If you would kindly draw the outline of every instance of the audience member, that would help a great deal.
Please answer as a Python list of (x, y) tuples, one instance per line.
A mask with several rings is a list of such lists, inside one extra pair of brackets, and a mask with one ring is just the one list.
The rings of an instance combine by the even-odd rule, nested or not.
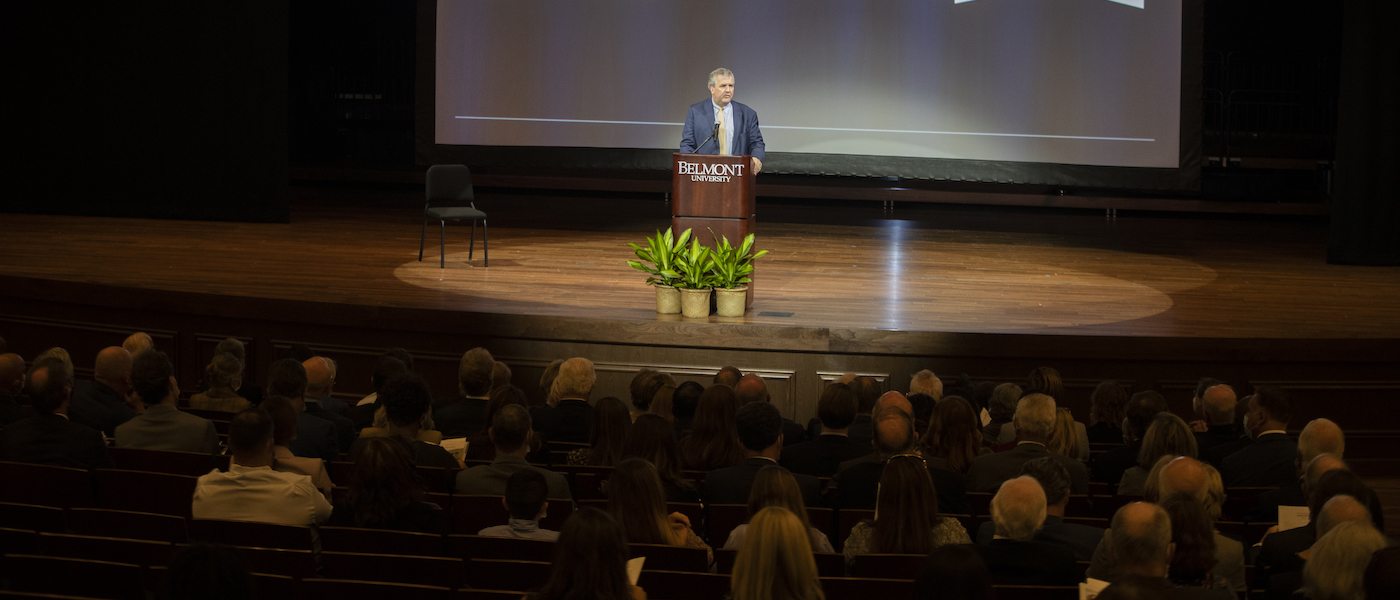
[(1004, 452), (981, 456), (973, 460), (967, 475), (969, 488), (974, 491), (989, 492), (997, 490), (1003, 482), (1019, 474), (1024, 463), (1042, 456), (1054, 456), (1070, 473), (1072, 494), (1084, 494), (1088, 493), (1088, 474), (1083, 464), (1071, 458), (1050, 453), (1045, 447), (1054, 431), (1056, 408), (1054, 399), (1044, 394), (1030, 394), (1019, 401), (1013, 420), (1020, 441), (1014, 449)]
[(565, 360), (562, 359), (555, 359), (543, 370), (539, 384), (540, 388), (544, 394), (543, 402), (531, 402), (528, 406), (532, 412), (532, 416), (536, 416), (535, 408), (546, 409), (554, 406), (558, 402), (558, 397), (554, 395), (553, 381), (557, 378), (560, 368)]
[(133, 359), (137, 355), (154, 348), (154, 342), (150, 335), (144, 332), (136, 332), (127, 337), (122, 344), (122, 348), (126, 350)]
[(117, 426), (128, 421), (144, 411), (145, 405), (133, 394), (131, 376), (133, 365), (133, 355), (120, 347), (108, 347), (99, 352), (96, 359), (93, 381), (81, 380), (74, 383), (68, 416), (72, 421), (101, 431), (108, 436), (114, 435)]
[[(377, 405), (377, 395), (380, 379), (379, 374), (381, 364), (386, 367), (401, 367), (404, 372), (413, 372), (413, 359), (406, 349), (400, 348), (390, 348), (380, 355), (372, 372), (371, 382), (376, 391), (357, 401), (355, 406)], [(393, 372), (384, 374), (386, 379), (402, 374), (395, 368)], [(386, 362), (385, 359), (393, 359), (399, 363)], [(361, 427), (357, 418), (357, 429)]]
[(171, 558), (156, 597), (161, 600), (252, 600), (256, 597), (254, 579), (242, 552), (224, 545), (196, 543), (176, 550)]
[(492, 390), (507, 386), (512, 385), (513, 374), (511, 369), (506, 363), (499, 361), (494, 361), (492, 373)]
[(192, 516), (197, 519), (241, 520), (300, 526), (312, 525), (326, 521), (332, 513), (331, 505), (308, 477), (300, 474), (281, 472), (271, 469), (275, 460), (274, 445), (274, 425), (270, 415), (259, 409), (251, 409), (235, 414), (229, 425), (229, 445), (233, 454), (228, 472), (215, 470), (198, 478), (192, 502)]
[(572, 465), (613, 466), (621, 457), (623, 446), (632, 423), (633, 418), (621, 400), (615, 397), (609, 397), (599, 400), (593, 408), (592, 426), (590, 436), (590, 447), (569, 451), (567, 462)]
[(1148, 473), (1160, 458), (1167, 455), (1197, 457), (1196, 440), (1188, 424), (1178, 416), (1168, 412), (1158, 414), (1153, 420), (1146, 433), (1139, 454), (1138, 465), (1125, 471), (1120, 480), (1117, 492), (1119, 496), (1144, 496)]
[(74, 384), (72, 365), (54, 357), (36, 359), (27, 377), (27, 394), (37, 415), (14, 422), (0, 429), (0, 460), (16, 462), (47, 464), (84, 469), (91, 469), (114, 466), (101, 433), (93, 428), (73, 422), (66, 417)]
[(873, 412), (882, 393), (881, 384), (875, 378), (867, 376), (859, 376), (852, 379), (845, 384), (856, 393), (858, 399), (857, 416), (848, 429), (848, 436), (862, 443), (868, 443), (873, 439), (874, 433)]
[(713, 550), (693, 531), (688, 518), (684, 514), (677, 512), (667, 514), (665, 496), (655, 468), (647, 461), (630, 457), (618, 463), (607, 483), (608, 501), (608, 510), (622, 526), (628, 543), (639, 544), (657, 544), (696, 548), (702, 548), (706, 551), (708, 564), (714, 564)]
[(0, 356), (0, 428), (37, 414), (32, 407), (28, 405), (29, 400), (23, 393), (25, 379), (24, 372), (26, 367), (23, 359), (19, 354), (7, 353)]
[[(876, 425), (873, 443), (874, 454), (845, 462), (831, 481), (835, 488), (831, 501), (836, 507), (868, 509), (876, 507), (879, 486), (887, 463), (892, 457), (903, 455), (916, 455), (917, 438), (914, 432), (912, 419), (901, 409), (893, 407), (881, 411)], [(963, 476), (959, 473), (924, 462), (934, 486), (939, 505), (950, 514), (964, 514), (969, 512)]]
[(982, 429), (984, 444), (989, 446), (998, 443), (1003, 427), (1012, 422), (1022, 390), (1018, 385), (1011, 383), (1004, 383), (995, 387), (989, 400), (988, 412), (990, 421), (984, 425)]
[(938, 548), (928, 555), (914, 584), (913, 600), (992, 600), (992, 578), (985, 562), (974, 547), (960, 545), (945, 545)]
[(1124, 441), (1127, 446), (1110, 450), (1095, 459), (1092, 466), (1093, 481), (1115, 484), (1121, 481), (1124, 472), (1138, 464), (1144, 436), (1157, 414), (1168, 411), (1166, 400), (1159, 392), (1149, 390), (1133, 394), (1125, 407), (1126, 417), (1124, 424)]
[(548, 484), (540, 473), (532, 470), (520, 470), (512, 474), (507, 480), (503, 503), (510, 516), (507, 524), (484, 528), (477, 533), (482, 536), (547, 540), (557, 540), (560, 532), (540, 528), (539, 523), (547, 513)]
[(942, 381), (932, 370), (924, 369), (914, 374), (911, 379), (909, 390), (909, 395), (922, 394), (932, 397), (935, 402), (940, 402), (943, 398), (944, 387)]
[(356, 437), (357, 431), (352, 420), (331, 410), (328, 406), (322, 405), (325, 400), (331, 398), (336, 380), (337, 366), (335, 361), (325, 357), (318, 356), (305, 360), (302, 364), (307, 374), (308, 384), (302, 398), (303, 412), (307, 415), (330, 422), (335, 428), (337, 445), (340, 452), (348, 452)]
[(922, 459), (916, 455), (899, 455), (891, 458), (883, 470), (880, 481), (874, 521), (862, 521), (855, 526), (844, 543), (843, 552), (848, 563), (853, 562), (857, 555), (878, 553), (927, 554), (940, 546), (948, 544), (970, 544), (971, 540), (961, 523), (956, 519), (939, 516), (938, 495)]
[[(1022, 474), (1032, 477), (1040, 484), (1046, 498), (1046, 516), (1040, 528), (1034, 535), (1033, 541), (1055, 545), (1064, 550), (1069, 550), (1076, 561), (1089, 561), (1103, 537), (1105, 529), (1063, 521), (1070, 494), (1069, 474), (1059, 462), (1050, 457), (1043, 457), (1024, 463)], [(989, 545), (995, 536), (995, 523), (985, 521), (978, 530), (977, 544)]]
[(1270, 578), (1280, 574), (1302, 572), (1303, 561), (1299, 554), (1314, 544), (1319, 536), (1317, 530), (1320, 514), (1327, 502), (1336, 496), (1347, 495), (1370, 504), (1372, 492), (1356, 474), (1334, 457), (1324, 454), (1314, 459), (1305, 473), (1305, 490), (1308, 494), (1310, 522), (1302, 527), (1265, 534), (1254, 559), (1256, 581), (1256, 587), (1267, 588)]
[(1348, 521), (1337, 525), (1319, 539), (1312, 548), (1311, 555), (1303, 569), (1303, 591), (1306, 596), (1314, 600), (1349, 600), (1368, 598), (1364, 583), (1364, 575), (1375, 553), (1387, 546), (1387, 539), (1367, 522)]
[[(781, 507), (789, 511), (799, 519), (809, 537), (811, 552), (834, 553), (835, 551), (826, 534), (810, 525), (800, 486), (791, 472), (779, 466), (769, 466), (760, 469), (754, 480), (747, 505), (749, 518), (753, 519), (763, 509), (774, 506)], [(740, 549), (743, 545), (750, 524), (741, 524), (732, 531), (724, 545), (723, 549)]]
[(1047, 516), (1047, 498), (1038, 481), (1031, 476), (1021, 476), (1002, 483), (991, 503), (991, 514), (994, 531), (993, 539), (976, 547), (989, 569), (993, 582), (999, 585), (1074, 585), (1078, 580), (1074, 556), (1065, 552), (1063, 547), (1034, 540)]
[(1056, 369), (1046, 366), (1036, 367), (1028, 376), (1027, 383), (1027, 389), (1037, 391), (1059, 402), (1065, 402), (1065, 391), (1060, 373)]
[[(743, 448), (744, 460), (741, 464), (712, 471), (705, 477), (705, 488), (708, 502), (715, 504), (743, 504), (749, 497), (755, 476), (764, 467), (777, 464), (783, 447), (782, 420), (777, 408), (766, 402), (754, 402), (739, 407), (735, 418), (737, 437)], [(796, 475), (805, 502), (811, 505), (821, 505), (821, 488), (817, 478), (809, 475)]]
[(485, 413), (494, 384), (493, 377), (496, 362), (488, 350), (478, 347), (465, 352), (458, 364), (458, 386), (459, 396), (435, 402), (433, 406), (434, 421), (437, 428), (446, 437), (470, 437), (486, 428)]
[(1256, 504), (1249, 514), (1248, 519), (1255, 522), (1264, 522), (1278, 520), (1278, 506), (1307, 506), (1307, 500), (1303, 490), (1303, 476), (1307, 465), (1319, 455), (1328, 454), (1340, 460), (1343, 456), (1345, 445), (1345, 439), (1342, 430), (1330, 419), (1320, 418), (1307, 423), (1298, 437), (1298, 449), (1295, 465), (1297, 477), (1288, 485), (1259, 494), (1256, 498)]
[(522, 406), (510, 404), (501, 408), (494, 416), (488, 434), (497, 452), (492, 464), (473, 467), (458, 474), (456, 484), (456, 493), (482, 495), (504, 495), (506, 482), (513, 473), (522, 470), (533, 470), (541, 473), (548, 484), (550, 498), (572, 500), (572, 494), (565, 476), (529, 464), (526, 458), (533, 434), (531, 418), (528, 410)]
[(1213, 571), (1217, 564), (1213, 525), (1201, 503), (1192, 495), (1176, 491), (1156, 503), (1168, 514), (1171, 523), (1173, 551), (1168, 577), (1177, 585), (1196, 588), (1231, 590), (1231, 584)]
[(800, 512), (795, 513), (778, 506), (765, 508), (754, 515), (750, 523), (752, 535), (748, 535), (739, 549), (731, 579), (731, 600), (823, 600), (824, 596), (813, 556), (813, 547), (808, 543), (806, 523)]
[(1259, 386), (1251, 398), (1246, 416), (1246, 429), (1254, 440), (1250, 445), (1222, 459), (1221, 471), (1227, 487), (1280, 487), (1288, 485), (1296, 476), (1295, 463), (1297, 452), (1297, 446), (1285, 431), (1291, 415), (1290, 400), (1282, 389), (1269, 386)]
[(1127, 394), (1118, 381), (1102, 381), (1091, 394), (1090, 424), (1085, 431), (1090, 443), (1097, 444), (1118, 444), (1124, 442), (1122, 423), (1126, 417), (1125, 406), (1128, 400)]
[(585, 358), (571, 358), (562, 363), (552, 385), (551, 397), (556, 398), (554, 405), (539, 411), (541, 421), (533, 426), (545, 436), (546, 441), (588, 443), (591, 430), (592, 409), (590, 399), (596, 380), (593, 362)]
[(412, 452), (402, 437), (365, 438), (350, 477), (349, 485), (328, 525), (417, 532), (443, 535), (451, 532), (451, 525), (443, 509), (436, 504), (425, 500), (426, 486), (416, 471)]
[(273, 470), (299, 474), (309, 476), (314, 484), (329, 500), (334, 486), (327, 471), (325, 463), (322, 459), (297, 457), (286, 447), (297, 433), (297, 412), (291, 400), (278, 396), (272, 396), (264, 399), (259, 408), (265, 411), (272, 418), (274, 427), (274, 457)]
[(1077, 460), (1083, 463), (1088, 462), (1090, 455), (1087, 434), (1084, 424), (1075, 420), (1069, 408), (1065, 407), (1057, 407), (1054, 431), (1048, 444), (1047, 448), (1050, 452)]
[[(761, 376), (752, 373), (743, 376), (734, 388), (739, 407), (754, 402), (771, 403), (771, 397)], [(782, 431), (786, 445), (794, 445), (807, 441), (806, 429), (789, 419), (782, 418)]]
[(974, 458), (990, 453), (982, 443), (982, 437), (974, 408), (967, 400), (957, 396), (949, 396), (936, 406), (927, 430), (921, 441), (921, 454), (934, 466), (965, 474), (969, 469)]
[[(213, 353), (216, 357), (220, 354), (229, 354), (236, 358), (243, 367), (241, 383), (235, 390), (237, 395), (245, 399), (250, 403), (249, 407), (258, 405), (262, 398), (262, 390), (255, 382), (243, 342), (235, 338), (229, 337), (219, 342), (216, 346)], [(346, 408), (342, 402), (338, 407), (340, 413), (344, 414)], [(206, 380), (206, 389), (209, 384)]]
[[(930, 420), (939, 401), (935, 401), (932, 397), (925, 394), (910, 394), (906, 398), (910, 404), (913, 411), (910, 415), (914, 418), (916, 432), (922, 432), (927, 431)], [(942, 400), (946, 399), (958, 396), (946, 396)]]
[(658, 389), (653, 397), (651, 402), (645, 414), (650, 414), (660, 416), (670, 423), (674, 423), (675, 419), (673, 411), (673, 400), (674, 394), (677, 388), (673, 385), (665, 385)]
[(539, 589), (525, 597), (531, 600), (646, 600), (646, 594), (641, 588), (631, 585), (626, 568), (630, 553), (621, 527), (609, 514), (594, 508), (584, 508), (567, 520), (558, 539), (549, 577)]
[[(1122, 567), (1124, 574), (1115, 580), (1100, 596), (1111, 598), (1159, 597), (1185, 600), (1208, 599), (1230, 600), (1236, 597), (1229, 591), (1178, 587), (1169, 579), (1173, 548), (1171, 540), (1172, 530), (1169, 516), (1161, 507), (1145, 502), (1135, 502), (1120, 508), (1113, 517), (1111, 530), (1117, 534), (1105, 537), (1105, 542), (1111, 544), (1110, 551), (1116, 563)], [(1126, 589), (1139, 590), (1140, 595), (1122, 594)]]
[(785, 443), (779, 462), (791, 472), (819, 477), (829, 477), (835, 474), (841, 463), (871, 453), (871, 446), (848, 437), (848, 428), (855, 419), (858, 402), (857, 394), (844, 384), (834, 383), (827, 386), (823, 391), (817, 405), (817, 414), (821, 424), (821, 434), (810, 441), (790, 445)]
[(251, 407), (252, 403), (247, 399), (239, 395), (237, 391), (242, 385), (244, 363), (232, 354), (221, 353), (215, 355), (205, 370), (206, 390), (189, 398), (189, 407), (195, 409), (236, 413)]
[(375, 391), (364, 398), (348, 410), (346, 416), (351, 418), (355, 430), (359, 431), (373, 426), (376, 414), (381, 405), (379, 401), (379, 394), (382, 387), (392, 380), (401, 376), (407, 375), (410, 371), (402, 360), (391, 356), (382, 356), (377, 359), (372, 371), (371, 383)]
[(213, 422), (178, 409), (179, 389), (171, 362), (164, 352), (154, 350), (141, 353), (134, 359), (131, 378), (133, 392), (146, 406), (145, 412), (116, 427), (115, 446), (122, 448), (130, 448), (215, 454), (220, 452), (220, 442)]
[(656, 415), (645, 414), (639, 416), (629, 429), (622, 447), (621, 458), (635, 457), (647, 460), (655, 467), (660, 478), (667, 502), (696, 503), (700, 501), (699, 493), (694, 485), (682, 475), (679, 453), (670, 423)]
[(687, 381), (679, 384), (672, 396), (672, 411), (674, 418), (674, 434), (677, 440), (683, 439), (691, 433), (694, 419), (701, 397), (706, 389), (700, 384), (693, 381)]
[(338, 460), (340, 451), (335, 425), (328, 421), (305, 414), (302, 400), (308, 385), (308, 378), (302, 363), (294, 358), (282, 358), (273, 362), (269, 369), (265, 396), (280, 396), (290, 399), (298, 411), (297, 434), (288, 447), (296, 456), (321, 459), (330, 462)]
[[(527, 408), (528, 399), (524, 391), (512, 385), (494, 389), (491, 393), (486, 409), (485, 418), (486, 423), (492, 422), (496, 413), (503, 407), (510, 404), (516, 404)], [(490, 438), (486, 427), (482, 430), (468, 438), (468, 445), (465, 460), (493, 460), (495, 456), (495, 447)], [(538, 437), (533, 437), (532, 442), (531, 452), (538, 450), (542, 452), (548, 452), (540, 446)]]
[[(1237, 401), (1236, 394), (1233, 388), (1227, 385), (1217, 383), (1200, 390), (1195, 400), (1199, 405), (1197, 412), (1203, 416), (1203, 420), (1193, 425), (1201, 459), (1219, 467), (1219, 460), (1224, 456), (1215, 456), (1213, 451), (1218, 448), (1224, 448), (1240, 440), (1239, 432), (1235, 427), (1234, 418)], [(1216, 380), (1204, 379), (1202, 385), (1206, 385)]]
[(429, 416), (432, 396), (425, 380), (417, 374), (408, 374), (399, 377), (386, 384), (379, 394), (378, 400), (385, 409), (387, 423), (383, 432), (368, 428), (352, 446), (348, 454), (351, 461), (356, 461), (366, 440), (383, 436), (404, 438), (399, 442), (411, 448), (415, 465), (422, 467), (441, 467), (450, 471), (456, 471), (461, 466), (450, 453), (439, 445), (425, 441), (420, 434)]
[(629, 387), (629, 393), (632, 406), (629, 413), (633, 419), (638, 415), (647, 413), (656, 394), (662, 387), (676, 385), (674, 378), (670, 375), (651, 369), (642, 369), (634, 376)]
[(707, 471), (735, 466), (744, 460), (744, 452), (739, 443), (735, 419), (737, 408), (737, 399), (732, 388), (725, 385), (714, 385), (704, 391), (700, 398), (693, 422), (694, 427), (690, 435), (681, 440), (679, 446), (683, 465), (686, 469)]
[(738, 368), (731, 366), (724, 366), (717, 372), (712, 381), (712, 384), (724, 385), (731, 388), (735, 388), (744, 374)]
[(52, 347), (45, 350), (35, 357), (34, 362), (36, 364), (40, 361), (47, 358), (55, 358), (63, 362), (69, 370), (74, 370), (74, 365), (70, 355), (67, 350), (61, 347)]

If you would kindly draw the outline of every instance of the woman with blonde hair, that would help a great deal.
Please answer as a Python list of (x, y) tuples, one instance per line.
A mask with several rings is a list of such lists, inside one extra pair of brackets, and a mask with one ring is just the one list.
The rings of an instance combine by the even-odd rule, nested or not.
[(249, 400), (238, 395), (236, 391), (241, 387), (244, 366), (241, 360), (229, 353), (220, 353), (213, 358), (205, 370), (208, 390), (190, 397), (189, 406), (194, 409), (220, 411), (235, 413), (248, 409), (253, 405)]
[[(815, 552), (834, 553), (835, 551), (826, 534), (810, 525), (800, 487), (795, 478), (787, 469), (775, 465), (761, 468), (754, 479), (748, 501), (748, 511), (750, 522), (760, 512), (769, 507), (781, 507), (786, 509), (799, 519), (807, 532), (811, 546)], [(725, 549), (740, 549), (744, 544), (750, 524), (746, 523), (738, 526), (732, 531), (723, 547)]]
[(1147, 481), (1149, 473), (1161, 457), (1166, 455), (1185, 456), (1195, 459), (1198, 455), (1197, 442), (1188, 424), (1183, 420), (1172, 413), (1162, 412), (1155, 417), (1143, 439), (1143, 444), (1139, 453), (1138, 465), (1124, 472), (1116, 494), (1123, 496), (1141, 496), (1145, 494)]
[(759, 511), (750, 521), (747, 535), (738, 553), (731, 579), (731, 600), (825, 600), (803, 520), (796, 514), (780, 506), (770, 506)]
[(1078, 460), (1086, 463), (1090, 455), (1085, 427), (1074, 419), (1069, 408), (1065, 407), (1058, 407), (1056, 413), (1054, 432), (1047, 447), (1050, 452)]

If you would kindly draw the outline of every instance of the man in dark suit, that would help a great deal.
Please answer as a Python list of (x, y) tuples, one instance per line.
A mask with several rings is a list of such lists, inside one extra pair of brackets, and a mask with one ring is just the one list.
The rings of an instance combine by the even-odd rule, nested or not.
[(1124, 433), (1130, 440), (1128, 446), (1111, 450), (1098, 457), (1093, 464), (1093, 481), (1116, 484), (1120, 482), (1123, 472), (1137, 465), (1143, 437), (1158, 413), (1169, 410), (1166, 401), (1160, 393), (1149, 390), (1134, 394), (1125, 407), (1127, 427)]
[[(831, 504), (840, 508), (875, 509), (879, 486), (886, 462), (893, 456), (915, 454), (917, 447), (917, 439), (914, 430), (912, 417), (900, 406), (889, 406), (878, 410), (872, 454), (843, 463), (832, 481)], [(938, 497), (938, 512), (946, 514), (969, 514), (970, 510), (966, 498), (963, 475), (926, 463)]]
[[(1210, 458), (1209, 452), (1214, 448), (1238, 441), (1239, 437), (1234, 424), (1237, 399), (1232, 387), (1217, 383), (1203, 390), (1193, 400), (1197, 405), (1196, 409), (1205, 419), (1193, 423), (1199, 456), (1208, 462)], [(1210, 463), (1219, 468), (1219, 463)]]
[(149, 350), (135, 357), (131, 377), (135, 393), (146, 406), (145, 412), (118, 426), (114, 437), (116, 447), (127, 448), (219, 454), (220, 445), (215, 426), (211, 421), (178, 409), (179, 387), (174, 375), (174, 368), (165, 352)]
[(711, 97), (690, 106), (684, 125), (679, 151), (683, 153), (734, 155), (751, 155), (752, 175), (760, 173), (765, 155), (765, 147), (756, 112), (748, 106), (732, 101), (735, 88), (735, 78), (732, 71), (721, 67), (711, 72), (707, 81)]
[(1270, 386), (1260, 386), (1251, 397), (1245, 419), (1246, 428), (1254, 440), (1250, 445), (1224, 458), (1221, 469), (1222, 478), (1226, 487), (1280, 487), (1288, 485), (1296, 478), (1295, 462), (1297, 454), (1297, 446), (1285, 431), (1291, 412), (1290, 402), (1284, 390)]
[(353, 428), (357, 433), (361, 430), (373, 426), (375, 413), (383, 405), (378, 399), (379, 390), (394, 379), (412, 373), (405, 362), (397, 357), (385, 354), (377, 359), (372, 371), (371, 381), (375, 391), (373, 400), (349, 408), (345, 416), (351, 419)]
[(306, 360), (302, 364), (307, 373), (308, 385), (302, 399), (305, 414), (328, 421), (335, 426), (337, 443), (339, 452), (348, 452), (358, 433), (354, 428), (352, 420), (334, 412), (322, 404), (323, 398), (329, 397), (335, 384), (337, 368), (335, 362), (325, 357), (317, 356)]
[(0, 354), (0, 427), (38, 414), (28, 404), (28, 398), (23, 395), (25, 362), (20, 355), (11, 353)]
[[(1048, 456), (1026, 462), (1021, 473), (1032, 477), (1041, 485), (1046, 497), (1046, 515), (1041, 528), (1035, 533), (1033, 541), (1051, 544), (1071, 552), (1076, 561), (1089, 561), (1104, 535), (1104, 529), (1096, 527), (1064, 522), (1064, 517), (1070, 494), (1069, 474), (1059, 462)], [(995, 533), (995, 523), (986, 521), (979, 529), (976, 540), (978, 544), (987, 545), (993, 541)]]
[(1334, 422), (1324, 418), (1319, 418), (1308, 423), (1303, 429), (1298, 439), (1298, 449), (1296, 461), (1297, 477), (1287, 485), (1258, 495), (1254, 506), (1248, 516), (1248, 521), (1261, 522), (1277, 520), (1279, 506), (1307, 506), (1307, 500), (1303, 488), (1303, 480), (1307, 469), (1315, 459), (1323, 455), (1328, 455), (1333, 463), (1340, 463), (1344, 450), (1344, 434)]
[(590, 399), (596, 379), (593, 363), (586, 358), (576, 357), (563, 362), (552, 385), (554, 394), (560, 399), (553, 407), (538, 407), (538, 411), (531, 411), (535, 420), (534, 429), (544, 435), (546, 441), (589, 443), (592, 414)]
[(99, 351), (95, 363), (93, 381), (79, 381), (75, 383), (69, 409), (69, 418), (73, 421), (101, 431), (108, 436), (114, 435), (115, 428), (144, 411), (142, 403), (131, 394), (131, 372), (133, 359), (131, 353), (120, 347), (112, 346)]
[[(754, 402), (740, 407), (736, 415), (739, 440), (744, 449), (745, 459), (740, 465), (715, 470), (708, 473), (705, 479), (705, 495), (708, 502), (714, 504), (747, 504), (755, 475), (763, 468), (777, 464), (783, 448), (782, 418), (777, 408), (765, 402)], [(822, 506), (819, 480), (809, 475), (793, 474), (803, 494), (804, 503), (809, 506)]]
[(1049, 452), (1046, 446), (1054, 430), (1056, 407), (1055, 400), (1045, 394), (1029, 394), (1019, 400), (1013, 422), (1019, 441), (1016, 447), (1004, 452), (980, 456), (973, 460), (967, 474), (968, 488), (978, 492), (994, 492), (1000, 487), (1001, 483), (1019, 474), (1025, 463), (1035, 459), (1048, 456), (1059, 462), (1070, 475), (1071, 491), (1075, 494), (1088, 494), (1088, 473), (1083, 464), (1074, 459)]
[(872, 453), (872, 446), (851, 439), (846, 431), (854, 420), (858, 404), (857, 396), (848, 386), (834, 382), (824, 390), (818, 403), (817, 412), (822, 425), (822, 434), (811, 441), (784, 447), (779, 461), (781, 465), (793, 472), (820, 477), (829, 477), (835, 474), (842, 462)]
[[(1318, 539), (1317, 527), (1321, 510), (1333, 497), (1345, 495), (1369, 504), (1374, 494), (1355, 473), (1343, 467), (1336, 467), (1335, 463), (1320, 463), (1325, 456), (1320, 456), (1311, 463), (1305, 479), (1305, 486), (1309, 501), (1310, 522), (1304, 526), (1265, 535), (1254, 557), (1256, 588), (1266, 588), (1271, 576), (1301, 571), (1305, 562), (1297, 554), (1310, 547)], [(1314, 474), (1314, 468), (1322, 472)]]
[(294, 358), (282, 358), (273, 362), (269, 369), (265, 397), (280, 396), (289, 399), (298, 410), (297, 427), (297, 435), (287, 446), (295, 456), (306, 458), (320, 458), (328, 462), (339, 460), (340, 450), (335, 425), (328, 421), (304, 413), (305, 406), (302, 400), (306, 392), (308, 382), (307, 373), (301, 362)]
[[(1144, 502), (1135, 502), (1119, 508), (1112, 520), (1111, 552), (1124, 574), (1100, 594), (1099, 598), (1143, 598), (1156, 597), (1186, 600), (1232, 600), (1236, 595), (1230, 591), (1177, 587), (1167, 577), (1172, 557), (1171, 522), (1166, 512), (1157, 505)], [(1129, 593), (1130, 589), (1151, 592), (1140, 595)]]
[(28, 375), (28, 395), (38, 415), (21, 420), (0, 429), (0, 460), (54, 465), (84, 469), (91, 469), (114, 466), (102, 435), (95, 429), (70, 421), (66, 416), (74, 383), (72, 368), (57, 357), (38, 360)]
[[(751, 373), (742, 377), (734, 389), (740, 407), (752, 402), (771, 403), (771, 398), (764, 381), (759, 375)], [(807, 440), (806, 430), (800, 425), (789, 419), (782, 418), (782, 430), (785, 446), (790, 445), (795, 446)]]
[(486, 429), (485, 414), (490, 395), (495, 361), (487, 349), (479, 347), (466, 351), (459, 362), (458, 379), (460, 396), (436, 402), (433, 409), (433, 419), (436, 429), (446, 437), (470, 437)]
[(1034, 540), (1047, 515), (1046, 496), (1037, 480), (1029, 476), (1022, 476), (1003, 482), (991, 502), (992, 521), (995, 536), (989, 542), (975, 547), (986, 563), (994, 583), (998, 585), (1075, 585), (1078, 579), (1074, 556), (1062, 547)]

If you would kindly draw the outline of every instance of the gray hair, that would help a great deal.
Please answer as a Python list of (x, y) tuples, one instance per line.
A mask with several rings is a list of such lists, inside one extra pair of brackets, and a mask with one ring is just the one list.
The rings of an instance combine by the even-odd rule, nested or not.
[(989, 412), (993, 419), (1011, 419), (1016, 411), (1017, 401), (1021, 395), (1022, 389), (1019, 385), (1012, 383), (1004, 383), (995, 387), (989, 402)]
[(1366, 597), (1363, 576), (1373, 554), (1386, 546), (1386, 538), (1370, 524), (1357, 521), (1349, 521), (1338, 524), (1312, 546), (1311, 557), (1307, 560), (1303, 569), (1304, 590), (1308, 597), (1318, 600), (1348, 600)]
[(1018, 430), (1025, 436), (1030, 436), (1047, 439), (1053, 435), (1055, 427), (1056, 405), (1055, 400), (1046, 394), (1029, 394), (1020, 400), (1014, 413), (1014, 421)]
[(576, 357), (566, 360), (561, 364), (558, 374), (553, 382), (551, 392), (552, 396), (561, 398), (566, 395), (589, 395), (596, 381), (596, 375), (593, 362), (585, 358)]
[(708, 81), (708, 87), (715, 87), (718, 78), (723, 77), (729, 77), (733, 79), (734, 75), (732, 71), (723, 67), (721, 67), (714, 70), (709, 74)]
[(1027, 475), (1011, 479), (1003, 483), (991, 502), (991, 515), (997, 535), (1020, 541), (1030, 541), (1043, 525), (1047, 515), (1046, 496), (1040, 483), (1033, 477)]
[(207, 381), (210, 388), (235, 388), (234, 383), (240, 381), (244, 366), (241, 360), (231, 353), (220, 353), (215, 356), (206, 368)]
[(930, 396), (936, 401), (942, 400), (943, 394), (943, 383), (932, 370), (924, 369), (914, 374), (911, 380), (910, 389), (910, 394), (924, 394)]

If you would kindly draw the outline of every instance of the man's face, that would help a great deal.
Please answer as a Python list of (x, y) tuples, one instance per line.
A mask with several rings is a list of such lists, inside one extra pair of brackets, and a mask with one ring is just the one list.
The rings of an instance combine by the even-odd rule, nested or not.
[(720, 107), (726, 106), (732, 100), (735, 86), (733, 76), (722, 76), (716, 78), (715, 83), (709, 87), (712, 97), (713, 102)]

